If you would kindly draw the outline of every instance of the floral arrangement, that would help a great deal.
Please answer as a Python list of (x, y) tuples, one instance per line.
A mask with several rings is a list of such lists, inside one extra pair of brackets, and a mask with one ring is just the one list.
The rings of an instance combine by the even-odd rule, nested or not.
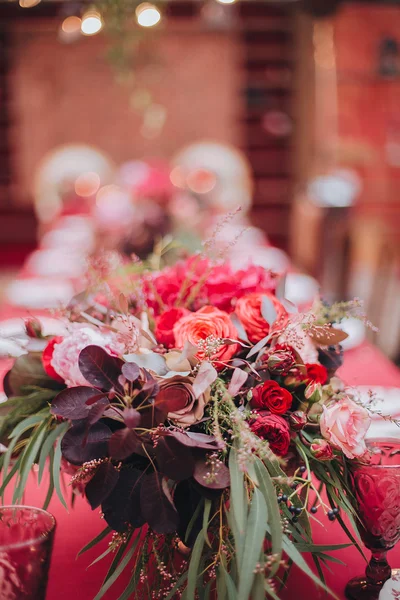
[[(82, 550), (87, 550), (110, 535), (109, 547), (101, 557), (111, 554), (113, 559), (97, 599), (101, 598), (128, 566), (131, 577), (121, 598), (208, 598), (216, 592), (219, 599), (277, 598), (293, 562), (318, 584), (325, 588), (322, 565), (332, 559), (326, 551), (335, 547), (313, 545), (311, 524), (318, 510), (339, 521), (356, 544), (342, 519), (343, 512), (354, 518), (346, 460), (362, 460), (366, 452), (365, 435), (371, 422), (368, 410), (360, 404), (354, 390), (346, 390), (334, 373), (343, 361), (339, 343), (347, 336), (333, 324), (358, 307), (356, 302), (329, 307), (320, 302), (303, 315), (284, 296), (284, 279), (253, 265), (236, 273), (226, 261), (214, 261), (199, 253), (172, 266), (162, 267), (163, 250), (157, 258), (116, 267), (111, 260), (99, 266), (88, 290), (74, 299), (57, 321), (57, 334), (44, 330), (39, 318), (26, 321), (29, 343), (3, 381), (8, 398), (0, 416), (1, 465), (3, 473), (2, 493), (12, 479), (15, 485), (14, 502), (21, 501), (30, 469), (37, 462), (39, 483), (46, 468), (51, 472), (46, 508), (54, 490), (65, 505), (59, 474), (69, 472), (74, 491), (84, 493), (92, 509), (99, 509), (107, 525), (103, 532)], [(301, 553), (311, 552), (320, 577), (315, 575)]]

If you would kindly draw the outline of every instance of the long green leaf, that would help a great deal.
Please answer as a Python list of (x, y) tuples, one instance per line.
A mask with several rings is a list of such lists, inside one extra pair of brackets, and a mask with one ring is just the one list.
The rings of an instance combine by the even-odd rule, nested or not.
[(221, 562), (220, 568), (221, 572), (225, 579), (226, 587), (228, 596), (228, 600), (236, 600), (238, 599), (236, 587), (232, 578), (225, 568), (225, 567)]
[(78, 552), (77, 557), (81, 556), (83, 554), (92, 548), (96, 545), (111, 533), (112, 529), (108, 526), (94, 538)]
[(267, 518), (270, 530), (272, 549), (272, 553), (278, 555), (277, 563), (279, 563), (281, 552), (282, 554), (282, 527), (279, 507), (274, 484), (268, 471), (263, 463), (257, 458), (254, 464), (260, 490), (266, 503), (268, 514)]
[(255, 487), (253, 494), (246, 526), (245, 545), (245, 551), (243, 555), (241, 564), (239, 566), (239, 577), (238, 598), (248, 599), (252, 588), (254, 576), (254, 571), (258, 561), (264, 540), (268, 513), (266, 504), (263, 494)]
[(277, 596), (275, 592), (272, 588), (268, 583), (266, 580), (264, 584), (265, 592), (274, 600), (280, 600), (278, 596)]
[[(188, 576), (188, 571), (185, 571), (179, 578), (173, 587), (165, 598), (165, 600), (172, 600), (172, 599), (179, 589), (185, 582)], [(183, 596), (182, 594), (181, 599), (182, 600)]]
[(199, 567), (205, 541), (204, 538), (204, 533), (202, 529), (198, 535), (192, 551), (188, 572), (188, 582), (186, 592), (186, 596), (187, 600), (195, 600), (195, 594), (199, 572)]
[(46, 463), (46, 460), (50, 453), (50, 451), (53, 447), (59, 435), (63, 435), (69, 428), (69, 423), (65, 422), (57, 425), (55, 429), (50, 432), (43, 444), (41, 450), (39, 460), (39, 464), (38, 483), (40, 484), (42, 479)]
[(108, 590), (115, 582), (122, 573), (128, 564), (132, 557), (135, 551), (138, 544), (140, 535), (138, 535), (133, 542), (131, 548), (127, 551), (125, 555), (117, 567), (114, 572), (103, 585), (99, 592), (95, 597), (94, 600), (100, 600)]
[(339, 600), (337, 596), (323, 584), (320, 579), (316, 576), (310, 568), (301, 554), (297, 549), (295, 543), (294, 545), (285, 534), (283, 537), (283, 549), (286, 553), (300, 569), (318, 585), (328, 592), (331, 596), (337, 600)]
[(54, 482), (53, 471), (54, 455), (54, 451), (53, 447), (50, 451), (49, 458), (49, 478), (50, 478), (48, 491), (43, 505), (43, 510), (47, 510), (54, 492)]
[(57, 495), (64, 507), (68, 510), (67, 505), (62, 492), (60, 485), (61, 460), (62, 456), (61, 451), (61, 445), (62, 437), (60, 436), (57, 441), (55, 448), (53, 466), (53, 476), (55, 489)]
[(13, 430), (9, 436), (9, 439), (18, 438), (24, 433), (31, 428), (37, 424), (43, 421), (44, 417), (43, 415), (35, 415), (25, 419), (18, 424)]
[(210, 499), (205, 499), (204, 509), (203, 516), (203, 525), (202, 529), (204, 534), (204, 538), (207, 545), (211, 548), (211, 544), (208, 538), (208, 533), (207, 533), (209, 521), (210, 511), (211, 511), (212, 503)]
[(258, 572), (255, 576), (251, 593), (251, 599), (254, 600), (265, 600), (265, 588), (264, 590), (265, 582), (265, 578), (263, 574), (259, 573)]
[(232, 506), (233, 513), (238, 529), (239, 535), (243, 535), (244, 533), (247, 512), (247, 508), (244, 490), (245, 489), (244, 482), (244, 474), (239, 468), (239, 466), (236, 447), (230, 450), (229, 461), (230, 481), (231, 489), (230, 499)]
[(25, 449), (21, 461), (19, 478), (13, 497), (13, 503), (16, 504), (22, 499), (29, 474), (36, 459), (48, 426), (48, 421), (41, 422), (41, 424), (33, 435)]

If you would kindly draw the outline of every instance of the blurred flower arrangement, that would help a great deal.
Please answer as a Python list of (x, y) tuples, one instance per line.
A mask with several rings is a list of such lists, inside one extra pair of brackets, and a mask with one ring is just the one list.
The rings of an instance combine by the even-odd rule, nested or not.
[[(3, 475), (2, 492), (14, 480), (14, 502), (21, 502), (30, 469), (37, 462), (39, 483), (48, 468), (51, 475), (45, 507), (55, 491), (65, 505), (59, 477), (63, 471), (72, 474), (72, 489), (84, 493), (92, 509), (100, 509), (107, 526), (84, 550), (111, 536), (106, 553), (114, 557), (97, 598), (101, 598), (129, 564), (131, 577), (122, 598), (178, 598), (194, 599), (199, 589), (207, 599), (216, 589), (218, 597), (245, 598), (278, 598), (282, 578), (294, 563), (324, 589), (322, 565), (331, 559), (327, 551), (336, 547), (313, 545), (310, 521), (319, 509), (342, 524), (352, 541), (356, 543), (341, 517), (342, 512), (355, 519), (345, 460), (366, 460), (365, 436), (370, 423), (370, 412), (361, 405), (354, 390), (346, 390), (334, 374), (343, 359), (339, 344), (347, 335), (332, 325), (356, 307), (352, 303), (328, 307), (319, 302), (308, 314), (300, 313), (285, 297), (283, 278), (254, 265), (235, 272), (227, 261), (210, 259), (212, 240), (208, 240), (203, 254), (194, 255), (171, 266), (163, 266), (168, 247), (162, 246), (146, 261), (124, 262), (114, 255), (104, 255), (93, 264), (88, 291), (74, 298), (58, 321), (57, 335), (44, 335), (40, 320), (30, 318), (25, 325), (31, 342), (6, 376), (4, 384), (8, 400), (1, 406), (0, 439), (5, 447), (0, 459)], [(321, 579), (313, 573), (301, 553), (311, 551)]]

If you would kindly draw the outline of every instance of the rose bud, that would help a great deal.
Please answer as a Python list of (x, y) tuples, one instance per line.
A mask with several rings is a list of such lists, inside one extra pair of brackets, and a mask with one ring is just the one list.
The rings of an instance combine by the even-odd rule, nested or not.
[(285, 375), (288, 373), (295, 363), (294, 357), (292, 352), (284, 350), (276, 350), (268, 357), (267, 361), (267, 365), (268, 369), (272, 372), (281, 374)]
[(41, 324), (39, 320), (33, 317), (32, 317), (25, 319), (25, 328), (27, 335), (31, 338), (35, 338), (39, 339), (43, 337), (42, 334), (42, 329)]
[(306, 399), (307, 399), (309, 403), (315, 403), (319, 402), (322, 398), (322, 389), (321, 384), (313, 381), (311, 381), (307, 386), (304, 392), (304, 395)]
[(300, 431), (307, 423), (307, 419), (306, 414), (302, 411), (298, 410), (290, 414), (289, 419), (289, 423), (292, 430), (296, 431)]
[(321, 439), (316, 439), (311, 443), (310, 450), (315, 459), (323, 461), (327, 461), (332, 460), (334, 456), (332, 448), (329, 443), (325, 440)]

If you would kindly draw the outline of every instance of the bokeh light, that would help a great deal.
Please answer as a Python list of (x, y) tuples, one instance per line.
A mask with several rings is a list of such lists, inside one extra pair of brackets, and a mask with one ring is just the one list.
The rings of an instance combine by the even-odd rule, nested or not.
[(23, 8), (31, 8), (37, 5), (42, 1), (40, 0), (19, 0), (19, 5)]
[(192, 192), (199, 194), (204, 194), (209, 192), (213, 190), (217, 182), (217, 178), (214, 172), (204, 169), (197, 169), (191, 172), (190, 172), (186, 179), (187, 185)]
[(135, 13), (138, 24), (144, 27), (151, 27), (156, 25), (161, 19), (161, 14), (157, 7), (150, 3), (145, 2), (139, 5), (136, 9)]
[(97, 34), (103, 27), (103, 22), (100, 14), (96, 11), (92, 11), (92, 10), (85, 13), (82, 18), (81, 26), (81, 30), (83, 34), (88, 36)]
[(82, 174), (75, 180), (75, 191), (78, 196), (85, 197), (89, 197), (95, 194), (99, 189), (101, 183), (100, 178), (98, 174), (94, 172), (87, 172)]
[(217, 0), (219, 3), (224, 4), (232, 4), (237, 1), (235, 0)]
[(66, 18), (65, 18), (63, 22), (62, 23), (61, 28), (64, 33), (69, 34), (75, 33), (80, 31), (81, 27), (81, 19), (77, 16), (70, 16)]
[(176, 187), (183, 189), (187, 188), (186, 187), (186, 172), (182, 167), (178, 166), (175, 166), (171, 171), (170, 176), (170, 180), (172, 184)]

